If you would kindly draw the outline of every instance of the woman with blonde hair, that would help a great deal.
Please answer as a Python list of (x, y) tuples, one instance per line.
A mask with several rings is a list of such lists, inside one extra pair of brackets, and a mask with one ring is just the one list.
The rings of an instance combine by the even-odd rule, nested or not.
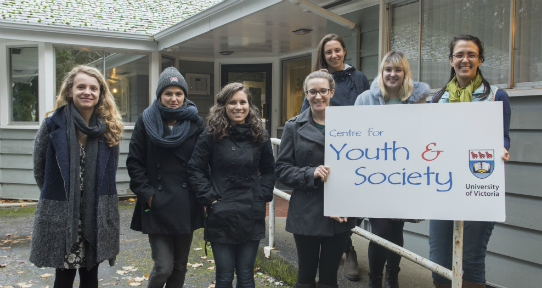
[[(391, 51), (386, 54), (381, 63), (378, 76), (373, 82), (370, 89), (362, 93), (356, 100), (355, 105), (381, 105), (425, 103), (430, 93), (430, 87), (426, 83), (420, 82), (413, 82), (410, 67), (408, 61), (402, 52)], [(386, 277), (385, 275), (386, 288), (398, 288), (398, 274), (400, 270), (399, 264), (402, 257), (371, 241), (368, 250), (369, 265), (370, 271), (369, 288), (373, 288), (382, 287), (383, 270), (386, 263)], [(412, 222), (417, 223), (422, 220), (404, 219), (369, 218), (372, 232), (377, 235), (400, 246), (403, 246), (403, 230), (404, 222)]]
[(79, 270), (81, 287), (98, 287), (98, 265), (106, 259), (112, 266), (119, 251), (119, 222), (118, 199), (116, 188), (116, 173), (119, 155), (119, 146), (124, 128), (118, 111), (105, 79), (97, 69), (87, 66), (77, 66), (68, 73), (62, 85), (53, 111), (48, 112), (36, 135), (34, 151), (34, 175), (41, 192), (35, 216), (30, 256), (30, 261), (39, 267), (51, 267), (56, 268), (54, 287), (72, 287), (77, 269)]
[(252, 100), (252, 96), (247, 87), (240, 83), (230, 83), (219, 92), (216, 104), (210, 109), (208, 126), (199, 138), (188, 166), (188, 175), (191, 186), (197, 194), (198, 202), (207, 207), (207, 213), (204, 237), (211, 245), (216, 265), (216, 288), (231, 288), (235, 270), (237, 277), (237, 288), (255, 287), (253, 268), (260, 241), (265, 235), (266, 203), (272, 200), (275, 181), (274, 172), (275, 163), (269, 134), (263, 127), (258, 111)]

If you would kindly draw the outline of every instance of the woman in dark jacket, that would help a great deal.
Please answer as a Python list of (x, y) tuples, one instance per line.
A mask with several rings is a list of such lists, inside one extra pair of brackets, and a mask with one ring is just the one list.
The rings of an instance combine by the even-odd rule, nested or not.
[[(425, 82), (412, 82), (410, 66), (404, 54), (400, 52), (391, 51), (386, 54), (381, 63), (378, 76), (372, 84), (370, 89), (362, 93), (355, 102), (355, 105), (381, 105), (425, 103), (430, 93), (430, 87)], [(381, 288), (384, 265), (386, 267), (385, 288), (398, 288), (398, 274), (400, 270), (399, 265), (402, 257), (371, 241), (368, 250), (369, 265), (370, 273), (369, 288)], [(412, 219), (398, 219), (370, 218), (371, 227), (371, 231), (375, 234), (393, 243), (402, 247), (404, 243), (403, 234), (404, 223), (409, 222), (418, 223), (422, 220)], [(401, 123), (399, 125), (405, 125)]]
[(169, 287), (182, 287), (184, 283), (189, 251), (193, 235), (193, 231), (203, 227), (203, 207), (198, 204), (194, 193), (188, 185), (187, 172), (187, 164), (192, 154), (198, 137), (204, 129), (204, 125), (195, 105), (187, 99), (187, 84), (182, 75), (172, 66), (161, 72), (156, 93), (157, 99), (143, 113), (138, 119), (131, 137), (128, 157), (126, 163), (130, 179), (130, 188), (137, 196), (138, 200), (135, 208), (131, 225), (132, 229), (148, 234), (154, 265), (149, 277), (149, 287), (163, 287), (165, 283)]
[[(325, 138), (324, 134), (325, 122), (325, 110), (334, 94), (335, 85), (332, 76), (324, 70), (311, 73), (305, 80), (304, 89), (311, 107), (301, 114), (287, 121), (281, 141), (275, 172), (278, 181), (294, 189), (290, 200), (286, 226), (286, 231), (293, 233), (297, 249), (299, 264), (296, 287), (305, 288), (324, 287), (337, 287), (337, 272), (344, 249), (350, 235), (350, 231), (356, 224), (356, 218), (336, 217), (324, 217), (324, 186), (322, 182), (326, 181), (331, 168), (324, 166)], [(316, 270), (319, 269), (319, 283), (315, 285)]]
[(252, 104), (252, 97), (247, 87), (240, 83), (232, 83), (225, 86), (218, 95), (217, 102), (210, 110), (208, 127), (198, 140), (194, 153), (189, 163), (189, 182), (196, 192), (199, 203), (207, 207), (207, 213), (205, 233), (205, 240), (211, 242), (216, 268), (216, 288), (231, 287), (235, 269), (237, 276), (237, 287), (255, 287), (253, 273), (254, 263), (260, 240), (265, 237), (266, 202), (272, 201), (275, 178), (273, 174), (275, 164), (269, 134), (263, 129), (257, 108)]
[[(335, 34), (327, 34), (318, 45), (317, 58), (312, 71), (318, 71), (321, 69), (327, 69), (333, 77), (335, 82), (335, 92), (333, 97), (330, 101), (330, 106), (353, 106), (359, 94), (371, 88), (366, 76), (362, 72), (357, 70), (351, 65), (344, 63), (347, 53), (345, 43), (341, 37)], [(352, 240), (349, 238), (344, 251), (345, 255), (344, 272), (345, 277), (352, 281), (360, 281), (360, 277), (357, 259), (357, 254), (352, 244)], [(306, 96), (300, 113), (302, 113), (310, 106)], [(361, 224), (362, 219), (357, 219), (357, 225)]]
[[(100, 262), (108, 259), (111, 266), (119, 252), (119, 222), (118, 199), (116, 188), (116, 170), (118, 165), (119, 145), (122, 138), (123, 124), (114, 100), (102, 75), (97, 69), (87, 66), (77, 66), (68, 73), (60, 89), (54, 110), (47, 113), (36, 136), (34, 152), (34, 175), (41, 192), (35, 215), (30, 256), (30, 261), (39, 267), (43, 266), (56, 268), (54, 287), (72, 287), (77, 268), (79, 272), (81, 287), (98, 287), (98, 267)], [(52, 117), (47, 116), (54, 111)]]
[[(503, 132), (504, 152), (501, 157), (505, 163), (510, 157), (508, 150), (510, 146), (510, 138), (509, 134), (511, 110), (508, 94), (503, 90), (490, 84), (482, 75), (480, 67), (484, 60), (484, 48), (479, 38), (469, 35), (460, 35), (454, 37), (449, 46), (449, 59), (451, 66), (450, 81), (432, 98), (432, 103), (484, 102), (489, 101), (502, 101), (503, 113)], [(496, 222), (480, 221), (464, 221), (463, 244), (463, 279), (462, 288), (486, 288), (485, 267), (485, 261), (487, 246)], [(453, 221), (443, 220), (430, 220), (429, 239), (430, 249), (429, 256), (430, 260), (449, 269), (452, 269), (453, 239)], [(437, 273), (433, 273), (434, 284), (436, 288), (446, 288), (451, 287), (451, 281), (443, 277)], [(443, 121), (453, 121), (453, 119), (444, 119)], [(472, 125), (483, 125), (477, 123)], [(482, 123), (488, 125), (494, 124)]]

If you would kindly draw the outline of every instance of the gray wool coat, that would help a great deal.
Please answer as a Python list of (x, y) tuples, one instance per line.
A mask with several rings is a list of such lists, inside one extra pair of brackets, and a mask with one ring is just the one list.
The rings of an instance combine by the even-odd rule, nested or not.
[[(370, 89), (365, 91), (361, 94), (357, 98), (354, 105), (385, 105), (382, 93), (379, 87), (376, 78), (371, 85)], [(426, 98), (430, 95), (430, 86), (423, 82), (414, 82), (414, 89), (411, 95), (407, 100), (402, 102), (403, 104), (424, 103)]]
[(283, 133), (279, 150), (279, 155), (276, 162), (275, 175), (278, 181), (294, 189), (290, 200), (286, 224), (286, 231), (299, 235), (314, 236), (332, 236), (350, 230), (355, 226), (356, 218), (348, 218), (347, 222), (341, 223), (324, 215), (324, 186), (320, 178), (314, 179), (314, 172), (317, 166), (324, 164), (324, 157), (325, 139), (324, 134), (315, 127), (312, 118), (311, 109), (307, 109), (301, 114), (287, 121)]
[[(66, 187), (69, 187), (69, 163), (66, 119), (63, 106), (57, 110), (54, 114), (43, 121), (35, 139), (34, 154), (34, 175), (41, 192), (34, 218), (32, 240), (30, 254), (30, 261), (38, 267), (44, 267), (63, 268), (64, 257), (68, 252), (66, 246), (67, 236), (71, 233), (77, 233), (77, 229), (68, 228), (70, 194)], [(84, 252), (88, 254), (92, 252), (94, 257), (87, 257), (87, 269), (105, 260), (109, 260), (109, 264), (113, 265), (119, 252), (120, 220), (118, 206), (118, 199), (115, 180), (119, 156), (119, 146), (108, 147), (105, 137), (101, 136), (98, 143), (95, 208), (96, 212), (96, 246)]]

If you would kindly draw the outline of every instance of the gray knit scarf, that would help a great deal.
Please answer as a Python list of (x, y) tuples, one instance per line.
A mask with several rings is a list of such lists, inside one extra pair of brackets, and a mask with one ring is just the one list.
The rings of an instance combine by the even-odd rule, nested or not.
[[(155, 100), (143, 113), (143, 120), (147, 134), (152, 142), (158, 146), (165, 148), (174, 148), (179, 146), (187, 139), (190, 128), (190, 121), (198, 119), (198, 111), (196, 105), (189, 100), (187, 104), (175, 109), (168, 108), (161, 104), (160, 104), (158, 100)], [(177, 120), (172, 130), (170, 135), (164, 136), (164, 121), (169, 119), (173, 119)]]
[[(69, 149), (70, 173), (68, 209), (68, 231), (66, 245), (66, 253), (69, 253), (78, 236), (79, 216), (82, 220), (83, 237), (95, 250), (97, 241), (96, 229), (97, 225), (96, 210), (96, 186), (95, 188), (98, 150), (98, 139), (105, 131), (107, 127), (103, 119), (99, 119), (95, 112), (92, 115), (88, 126), (73, 103), (66, 106), (65, 110), (67, 121), (67, 134)], [(88, 136), (85, 148), (85, 160), (83, 174), (83, 190), (81, 193), (80, 172), (80, 146), (77, 134), (76, 129)], [(87, 255), (85, 256), (93, 259), (96, 255)]]

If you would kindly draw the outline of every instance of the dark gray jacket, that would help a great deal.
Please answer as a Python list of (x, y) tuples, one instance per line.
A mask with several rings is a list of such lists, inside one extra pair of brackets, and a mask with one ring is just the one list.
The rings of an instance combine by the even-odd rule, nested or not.
[(286, 231), (296, 234), (310, 236), (330, 236), (350, 230), (355, 226), (356, 218), (349, 218), (347, 223), (341, 223), (324, 215), (324, 186), (320, 178), (314, 179), (314, 172), (317, 166), (324, 164), (325, 137), (313, 124), (311, 109), (307, 109), (301, 114), (291, 119), (286, 122), (276, 163), (275, 174), (278, 181), (292, 188), (293, 192), (290, 200), (286, 226)]

